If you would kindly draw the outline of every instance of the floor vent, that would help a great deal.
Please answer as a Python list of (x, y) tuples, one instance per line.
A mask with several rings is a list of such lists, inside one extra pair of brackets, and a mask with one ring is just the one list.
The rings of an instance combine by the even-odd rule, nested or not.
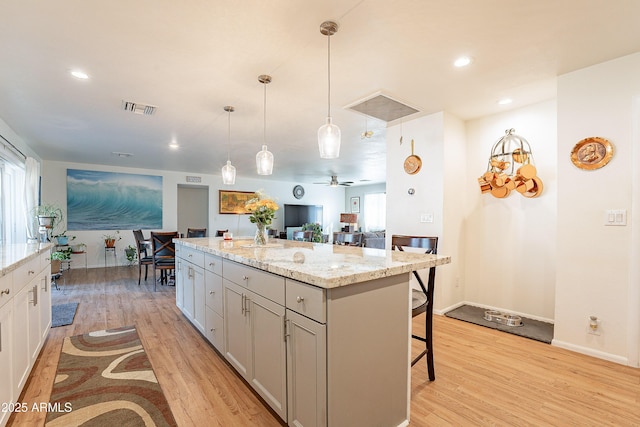
[(374, 118), (388, 122), (396, 120), (419, 112), (418, 110), (379, 92), (367, 98), (345, 107), (346, 108), (359, 112)]
[(144, 115), (153, 115), (157, 109), (157, 106), (146, 105), (122, 100), (122, 108), (123, 110), (131, 112), (135, 114)]

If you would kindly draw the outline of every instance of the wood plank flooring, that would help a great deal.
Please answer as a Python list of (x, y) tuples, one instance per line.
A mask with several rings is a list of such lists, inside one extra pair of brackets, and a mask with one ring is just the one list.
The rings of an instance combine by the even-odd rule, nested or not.
[[(640, 370), (593, 358), (513, 335), (440, 316), (434, 316), (434, 345), (436, 381), (428, 382), (425, 362), (421, 361), (412, 368), (411, 426), (640, 426)], [(31, 407), (33, 403), (48, 402), (58, 361), (63, 338), (101, 329), (135, 325), (179, 426), (281, 426), (281, 422), (183, 316), (175, 305), (175, 287), (160, 286), (154, 293), (152, 280), (137, 286), (137, 268), (131, 267), (84, 269), (67, 272), (67, 282), (61, 291), (53, 290), (52, 303), (80, 302), (73, 325), (52, 329), (20, 400)], [(12, 415), (9, 426), (38, 426), (44, 423), (45, 413), (27, 412)], [(414, 318), (414, 331), (422, 333), (424, 318)], [(419, 344), (414, 340), (413, 353), (419, 353)]]

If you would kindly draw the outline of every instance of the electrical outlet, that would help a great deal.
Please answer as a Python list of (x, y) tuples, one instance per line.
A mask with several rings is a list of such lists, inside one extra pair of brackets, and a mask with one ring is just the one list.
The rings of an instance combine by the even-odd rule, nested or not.
[(433, 213), (429, 212), (430, 213), (425, 213), (421, 214), (420, 218), (420, 222), (423, 223), (433, 223), (434, 219), (433, 217)]
[(455, 288), (459, 288), (460, 284), (460, 279), (458, 276), (455, 281)]
[(601, 319), (599, 319), (595, 316), (589, 316), (587, 320), (588, 320), (587, 329), (587, 333), (593, 335), (600, 336), (602, 331), (601, 326)]

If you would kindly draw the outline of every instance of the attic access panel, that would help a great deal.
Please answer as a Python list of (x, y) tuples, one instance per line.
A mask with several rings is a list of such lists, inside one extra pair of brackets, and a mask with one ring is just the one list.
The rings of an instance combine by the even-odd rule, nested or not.
[(418, 112), (419, 110), (402, 103), (382, 94), (378, 94), (359, 103), (346, 107), (372, 117), (378, 119), (388, 122), (396, 120)]

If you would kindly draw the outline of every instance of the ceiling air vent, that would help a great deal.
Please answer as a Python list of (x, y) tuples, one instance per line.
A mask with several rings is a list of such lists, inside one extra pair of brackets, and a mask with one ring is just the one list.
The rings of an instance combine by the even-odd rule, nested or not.
[(146, 105), (122, 100), (122, 109), (126, 111), (132, 112), (135, 114), (146, 115), (150, 115), (154, 114), (157, 109), (157, 106)]
[(383, 121), (390, 122), (413, 114), (420, 111), (403, 103), (393, 99), (386, 95), (377, 92), (376, 94), (350, 105), (346, 106), (345, 108), (353, 110)]

